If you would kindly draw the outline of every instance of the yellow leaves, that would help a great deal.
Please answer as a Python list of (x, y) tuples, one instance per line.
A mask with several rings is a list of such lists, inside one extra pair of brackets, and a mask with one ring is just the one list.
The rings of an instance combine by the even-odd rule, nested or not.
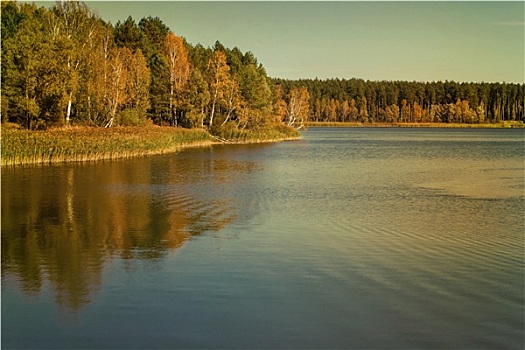
[(126, 90), (130, 106), (134, 108), (147, 109), (149, 106), (149, 96), (150, 74), (145, 57), (143, 55), (141, 50), (137, 48), (137, 51), (132, 55), (130, 65), (128, 68), (129, 72), (128, 78), (126, 84)]
[(116, 111), (125, 106), (129, 107), (147, 109), (149, 102), (149, 91), (150, 75), (145, 58), (139, 49), (133, 54), (127, 47), (115, 48), (111, 51), (109, 62), (109, 79), (107, 80), (109, 93), (108, 98), (108, 102), (111, 107), (111, 114), (114, 118)]
[(165, 38), (163, 49), (163, 54), (168, 66), (169, 78), (169, 84), (170, 88), (169, 93), (169, 119), (170, 124), (178, 125), (175, 106), (180, 99), (181, 92), (185, 89), (190, 77), (190, 63), (184, 45), (183, 39), (180, 37), (175, 35), (170, 31)]
[(181, 37), (177, 36), (170, 31), (165, 38), (163, 52), (169, 70), (170, 80), (170, 84), (172, 87), (172, 91), (179, 91), (186, 87), (190, 74), (190, 64), (183, 40)]
[(296, 126), (300, 128), (304, 127), (307, 120), (309, 116), (309, 104), (310, 96), (307, 87), (303, 87), (299, 88), (292, 88), (288, 94), (287, 115), (287, 124), (290, 126)]
[(110, 85), (110, 102), (112, 106), (112, 115), (114, 115), (118, 107), (126, 102), (125, 89), (126, 85), (127, 73), (126, 69), (129, 65), (132, 59), (132, 53), (128, 48), (124, 47), (122, 48), (115, 48), (111, 51), (110, 60), (110, 79), (107, 81)]
[(209, 122), (209, 127), (212, 127), (217, 104), (224, 99), (225, 94), (228, 89), (228, 87), (231, 83), (229, 74), (230, 68), (227, 64), (226, 60), (226, 56), (223, 51), (217, 50), (212, 55), (208, 63), (208, 67), (210, 80), (210, 87), (212, 107)]
[(225, 89), (224, 88), (229, 85), (230, 76), (229, 78), (230, 67), (227, 65), (225, 52), (221, 51), (215, 51), (209, 61), (208, 66), (209, 68), (211, 81), (210, 84), (213, 90), (219, 94), (223, 94)]

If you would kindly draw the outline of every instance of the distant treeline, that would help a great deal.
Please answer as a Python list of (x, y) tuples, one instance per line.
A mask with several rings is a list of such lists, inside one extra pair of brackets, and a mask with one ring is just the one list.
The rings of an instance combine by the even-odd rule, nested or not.
[[(62, 1), (49, 8), (29, 4), (1, 1), (2, 93), (2, 120), (18, 123), (30, 129), (38, 129), (56, 125), (83, 125), (98, 126), (155, 124), (205, 128), (213, 132), (230, 134), (236, 130), (253, 129), (285, 123), (291, 126), (301, 119), (295, 111), (304, 109), (304, 102), (295, 97), (309, 98), (303, 91), (289, 91), (286, 96), (274, 84), (252, 53), (226, 48), (218, 41), (213, 48), (206, 48), (201, 45), (191, 46), (182, 37), (176, 35), (158, 18), (146, 17), (137, 22), (131, 17), (114, 25), (104, 22), (81, 1)], [(302, 101), (301, 109), (294, 106)]]
[(393, 123), (397, 122), (422, 123), (474, 123), (497, 122), (510, 120), (525, 121), (524, 111), (525, 85), (506, 83), (459, 83), (451, 81), (439, 82), (365, 81), (361, 79), (342, 80), (338, 79), (322, 80), (290, 80), (274, 79), (274, 83), (282, 85), (285, 94), (290, 88), (307, 87), (310, 94), (310, 114), (309, 119), (313, 121), (332, 122)]

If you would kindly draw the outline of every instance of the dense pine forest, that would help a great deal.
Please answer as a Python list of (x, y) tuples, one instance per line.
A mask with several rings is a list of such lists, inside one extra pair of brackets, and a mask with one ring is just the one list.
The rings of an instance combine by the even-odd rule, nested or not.
[(190, 44), (181, 36), (174, 34), (159, 18), (147, 17), (136, 21), (131, 17), (114, 25), (105, 22), (80, 1), (62, 1), (50, 8), (24, 3), (1, 1), (2, 95), (2, 122), (16, 123), (30, 129), (43, 129), (53, 126), (83, 125), (88, 126), (138, 126), (152, 124), (206, 129), (213, 134), (224, 134), (224, 130), (252, 130), (283, 124), (300, 128), (309, 120), (372, 123), (419, 122), (460, 123), (491, 123), (509, 120), (524, 121), (524, 85), (499, 83), (411, 82), (376, 82), (357, 79), (307, 80), (291, 81), (268, 77), (265, 69), (252, 53), (224, 47), (218, 40), (212, 48)]
[(366, 81), (361, 79), (301, 80), (295, 81), (275, 79), (274, 83), (282, 86), (284, 92), (297, 87), (306, 87), (310, 95), (310, 110), (309, 119), (313, 121), (332, 122), (393, 123), (495, 123), (503, 121), (525, 121), (524, 109), (525, 93), (525, 85), (506, 83), (459, 83), (451, 81), (440, 82)]

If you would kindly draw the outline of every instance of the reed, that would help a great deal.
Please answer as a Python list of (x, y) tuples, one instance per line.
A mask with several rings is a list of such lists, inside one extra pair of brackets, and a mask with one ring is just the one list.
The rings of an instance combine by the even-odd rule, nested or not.
[(1, 132), (1, 165), (46, 164), (62, 162), (75, 162), (116, 159), (175, 152), (188, 147), (208, 146), (218, 142), (239, 143), (248, 143), (271, 142), (300, 138), (300, 133), (294, 129), (281, 125), (277, 125), (257, 130), (235, 130), (213, 138), (206, 130), (155, 126), (139, 127), (120, 127), (110, 128), (78, 127), (58, 128), (41, 131), (30, 131), (19, 128), (15, 125), (3, 124)]
[(292, 127), (280, 124), (275, 124), (256, 129), (225, 129), (219, 130), (218, 135), (223, 142), (234, 143), (255, 143), (274, 142), (288, 140), (298, 140), (301, 136), (299, 131)]
[(150, 126), (148, 127), (125, 127), (105, 128), (79, 127), (59, 128), (42, 131), (33, 131), (23, 130), (13, 127), (2, 127), (1, 136), (1, 165), (36, 164), (43, 164), (61, 162), (102, 160), (133, 157), (171, 152), (177, 151), (185, 147), (200, 145), (208, 145), (214, 142), (205, 130)]

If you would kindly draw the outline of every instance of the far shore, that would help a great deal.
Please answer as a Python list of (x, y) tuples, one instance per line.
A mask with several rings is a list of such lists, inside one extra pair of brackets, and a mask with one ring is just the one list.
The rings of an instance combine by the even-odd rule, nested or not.
[(358, 128), (368, 127), (387, 128), (525, 128), (525, 124), (520, 121), (506, 121), (498, 123), (466, 124), (468, 123), (371, 123), (349, 122), (321, 122), (309, 121), (307, 124), (308, 127), (335, 127)]
[(186, 148), (205, 147), (221, 144), (246, 144), (276, 142), (299, 139), (301, 135), (296, 129), (279, 125), (275, 125), (259, 130), (234, 131), (221, 137), (213, 136), (203, 129), (188, 129), (173, 127), (148, 126), (144, 127), (122, 127), (106, 128), (84, 127), (55, 128), (42, 131), (30, 131), (11, 126), (2, 126), (1, 137), (1, 166), (40, 165), (68, 162), (81, 162), (129, 158), (178, 152)]

